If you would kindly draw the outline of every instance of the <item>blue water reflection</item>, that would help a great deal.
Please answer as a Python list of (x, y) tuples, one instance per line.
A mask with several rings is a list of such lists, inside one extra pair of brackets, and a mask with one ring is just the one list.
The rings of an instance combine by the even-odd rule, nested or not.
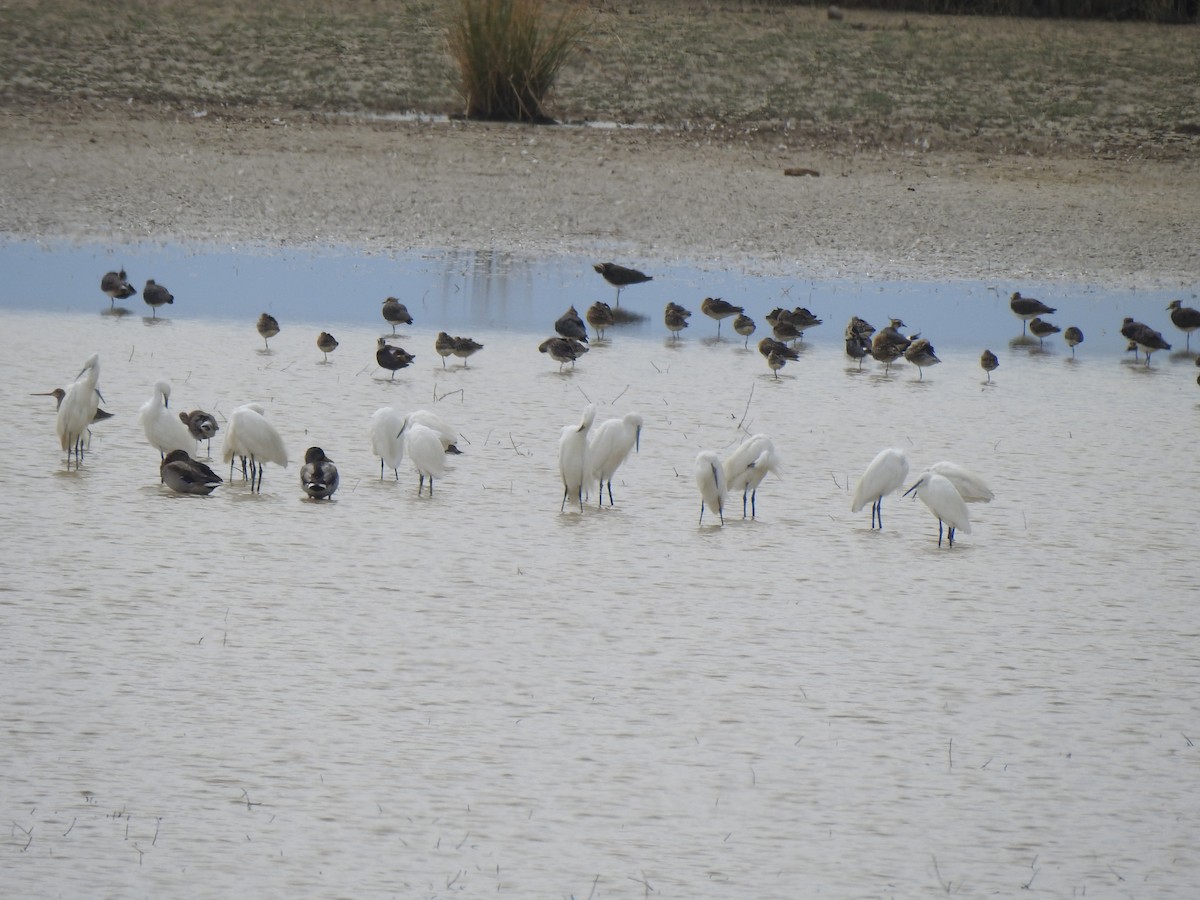
[[(261, 311), (269, 311), (284, 323), (303, 323), (324, 329), (344, 323), (383, 325), (379, 304), (390, 295), (402, 299), (420, 327), (459, 332), (495, 330), (549, 334), (562, 310), (573, 303), (581, 314), (596, 300), (614, 303), (615, 291), (592, 270), (593, 258), (533, 257), (487, 251), (453, 251), (389, 255), (361, 253), (343, 248), (229, 246), (123, 245), (116, 250), (92, 244), (7, 241), (0, 244), (0, 263), (6, 275), (0, 293), (0, 307), (70, 313), (107, 310), (109, 301), (98, 289), (103, 272), (124, 267), (140, 295), (121, 304), (136, 318), (150, 314), (139, 292), (148, 277), (171, 289), (177, 301), (159, 312), (167, 318), (202, 317), (253, 322)], [(717, 326), (698, 311), (704, 296), (718, 296), (743, 307), (761, 324), (756, 338), (767, 333), (761, 317), (775, 306), (806, 306), (826, 322), (805, 335), (809, 343), (841, 343), (844, 324), (851, 315), (860, 315), (878, 326), (894, 315), (941, 347), (1004, 347), (1021, 334), (1019, 323), (1007, 306), (1013, 289), (1057, 307), (1056, 324), (1082, 327), (1089, 355), (1121, 355), (1126, 347), (1118, 332), (1124, 316), (1130, 315), (1162, 331), (1168, 341), (1183, 343), (1166, 312), (1167, 302), (1180, 296), (1189, 304), (1198, 296), (1196, 287), (1182, 293), (1113, 289), (1097, 285), (886, 282), (749, 275), (740, 269), (680, 265), (660, 266), (627, 257), (617, 261), (645, 268), (655, 280), (623, 291), (622, 306), (646, 316), (641, 322), (623, 327), (623, 333), (665, 338), (661, 312), (668, 300), (680, 303), (694, 311), (685, 339), (712, 339)], [(1061, 338), (1054, 336), (1046, 347), (1065, 354)]]

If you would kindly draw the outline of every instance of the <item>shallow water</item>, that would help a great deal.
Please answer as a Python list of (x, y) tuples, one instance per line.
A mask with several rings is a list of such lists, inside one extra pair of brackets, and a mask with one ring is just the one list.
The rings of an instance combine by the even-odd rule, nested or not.
[[(9, 464), (0, 603), (5, 816), (0, 892), (7, 896), (321, 896), (718, 897), (1014, 895), (1025, 885), (1052, 896), (1191, 896), (1199, 879), (1198, 612), (1194, 585), (1195, 433), (1200, 397), (1191, 356), (1160, 354), (1148, 369), (1126, 357), (1116, 328), (1127, 313), (1170, 333), (1164, 297), (1059, 288), (1060, 324), (1079, 323), (1088, 335), (1074, 362), (1060, 340), (1041, 353), (1019, 341), (1004, 285), (868, 286), (766, 282), (725, 273), (674, 270), (623, 294), (623, 305), (654, 311), (675, 293), (697, 310), (683, 342), (664, 341), (658, 314), (598, 345), (565, 373), (534, 348), (562, 307), (609, 297), (580, 261), (535, 264), (252, 256), (237, 263), (247, 291), (202, 252), (204, 303), (188, 282), (83, 248), (66, 260), (9, 249), (2, 451)], [(172, 408), (228, 412), (250, 399), (263, 402), (296, 463), (268, 469), (260, 497), (235, 479), (208, 498), (178, 497), (163, 489), (136, 415), (158, 377), (173, 382)], [(853, 481), (882, 446), (905, 447), (916, 472), (942, 457), (977, 469), (997, 492), (951, 549), (936, 545), (937, 522), (918, 501), (887, 499), (882, 533), (848, 508)], [(641, 450), (618, 471), (615, 509), (559, 512), (556, 439), (591, 400), (600, 419), (637, 409), (646, 417)], [(381, 482), (365, 434), (370, 413), (382, 406), (435, 409), (463, 435), (433, 498), (419, 495), (410, 465)], [(763, 482), (756, 520), (742, 520), (731, 497), (726, 527), (700, 526), (691, 466), (699, 449), (730, 450), (748, 431), (771, 434), (787, 469)], [(827, 319), (777, 381), (741, 341), (714, 341), (698, 297), (722, 291), (760, 316), (785, 292)], [(837, 340), (848, 314), (897, 315), (933, 340), (943, 361), (919, 381), (912, 366), (856, 369)], [(27, 395), (63, 384), (98, 350), (105, 409), (81, 471), (68, 473), (54, 435), (53, 400)], [(159, 277), (180, 298), (163, 323), (99, 315), (98, 274), (123, 262), (134, 278)], [(391, 383), (373, 362), (380, 298), (424, 296), (401, 343), (419, 357)], [(343, 487), (331, 504), (302, 499), (297, 461), (317, 443), (340, 465)], [(464, 326), (486, 346), (466, 367), (443, 367), (431, 348), (438, 329)], [(271, 297), (283, 329), (266, 353), (252, 325), (281, 269), (297, 275)], [(31, 312), (13, 286), (50, 281), (45, 311)], [(313, 342), (322, 327), (342, 341), (325, 365)], [(985, 344), (1002, 358), (989, 386), (977, 364)]]

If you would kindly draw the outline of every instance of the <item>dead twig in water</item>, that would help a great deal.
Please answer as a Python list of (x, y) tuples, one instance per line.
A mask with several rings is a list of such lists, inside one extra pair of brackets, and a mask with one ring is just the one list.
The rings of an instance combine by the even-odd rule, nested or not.
[(520, 451), (515, 442), (510, 431), (509, 436), (511, 445), (514, 451), (518, 456), (525, 455)]
[(610, 405), (615, 405), (620, 399), (628, 390), (631, 385), (627, 384), (620, 394), (619, 394), (611, 401)]
[(463, 389), (461, 388), (442, 395), (440, 397), (435, 395), (435, 402), (439, 402), (450, 396), (457, 394), (461, 395), (459, 399), (465, 401), (465, 397)]
[(937, 880), (945, 893), (947, 894), (951, 893), (952, 887), (951, 883), (944, 880), (941, 875), (936, 858), (936, 856), (931, 856)]
[(749, 410), (752, 401), (755, 385), (752, 381), (749, 396), (741, 419), (738, 424), (738, 430), (741, 430)]

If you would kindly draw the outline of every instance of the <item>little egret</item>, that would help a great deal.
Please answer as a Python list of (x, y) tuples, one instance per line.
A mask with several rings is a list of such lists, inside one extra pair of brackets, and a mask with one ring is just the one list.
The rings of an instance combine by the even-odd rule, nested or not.
[(1172, 301), (1167, 308), (1170, 312), (1170, 316), (1172, 323), (1186, 334), (1186, 349), (1190, 352), (1190, 334), (1200, 327), (1200, 310), (1182, 305), (1182, 301), (1177, 299)]
[(619, 307), (619, 300), (621, 292), (625, 287), (646, 282), (652, 280), (654, 276), (649, 276), (638, 270), (619, 265), (611, 262), (593, 264), (594, 270), (598, 273), (611, 285), (617, 287), (615, 306)]
[(587, 466), (587, 455), (589, 431), (595, 418), (595, 406), (589, 403), (585, 408), (580, 423), (562, 428), (559, 442), (558, 457), (559, 468), (564, 487), (563, 497), (560, 512), (564, 511), (568, 497), (575, 497), (578, 501), (581, 513), (583, 509), (583, 490), (590, 477)]
[(338, 471), (333, 461), (326, 456), (322, 448), (313, 446), (306, 450), (305, 461), (300, 470), (300, 479), (303, 490), (313, 500), (330, 499), (339, 487), (339, 478)]
[[(56, 400), (56, 409), (60, 409), (66, 393), (62, 388), (57, 388), (50, 392), (34, 392), (31, 396), (53, 396)], [(93, 417), (93, 423), (102, 421), (112, 417), (114, 414), (97, 407)], [(90, 448), (91, 427), (87, 429), (88, 436), (85, 447)]]
[(179, 418), (187, 427), (189, 431), (196, 440), (205, 440), (207, 445), (207, 452), (211, 458), (211, 439), (219, 430), (219, 426), (214, 416), (202, 410), (194, 410), (189, 412), (179, 412)]
[(208, 466), (189, 457), (186, 451), (176, 449), (165, 455), (160, 467), (160, 480), (172, 490), (180, 494), (207, 495), (223, 482), (222, 478), (214, 473)]
[(727, 490), (731, 492), (743, 491), (743, 518), (746, 518), (746, 501), (749, 494), (752, 519), (756, 516), (756, 490), (769, 472), (779, 472), (780, 462), (771, 439), (766, 434), (756, 434), (746, 440), (725, 459), (723, 467)]
[(571, 305), (565, 313), (559, 317), (555, 324), (555, 330), (561, 337), (571, 340), (577, 340), (587, 344), (588, 338), (585, 324), (578, 314), (575, 307)]
[(719, 457), (714, 451), (702, 451), (697, 455), (694, 474), (697, 487), (701, 495), (701, 502), (699, 524), (702, 525), (705, 507), (719, 516), (721, 525), (724, 525), (723, 512), (723, 504), (727, 492), (727, 488), (723, 466)]
[(188, 427), (180, 418), (169, 411), (169, 400), (171, 393), (171, 386), (166, 380), (161, 380), (156, 383), (151, 398), (140, 408), (139, 417), (148, 442), (160, 452), (160, 460), (165, 458), (166, 454), (174, 450), (183, 450), (190, 456), (195, 455), (197, 442)]
[(432, 428), (414, 421), (411, 415), (405, 419), (401, 432), (409, 457), (419, 475), (419, 497), (422, 493), (425, 478), (428, 477), (430, 484), (430, 498), (433, 494), (435, 477), (440, 478), (444, 470), (445, 454), (439, 434)]
[(916, 483), (905, 492), (904, 497), (913, 492), (939, 520), (938, 547), (942, 546), (943, 524), (948, 528), (949, 547), (953, 546), (956, 529), (971, 534), (968, 511), (965, 502), (952, 482), (944, 476), (932, 471), (926, 471)]
[(588, 464), (592, 471), (592, 477), (599, 481), (600, 506), (602, 506), (606, 482), (611, 507), (613, 503), (611, 484), (612, 476), (625, 460), (631, 450), (640, 450), (640, 436), (644, 421), (640, 414), (631, 412), (620, 418), (607, 419), (591, 430), (591, 439), (586, 451)]
[(989, 502), (994, 498), (994, 494), (981, 477), (972, 471), (958, 464), (946, 461), (939, 461), (930, 466), (927, 470), (943, 476), (951, 482), (965, 502)]
[(328, 362), (328, 354), (336, 349), (339, 344), (335, 337), (327, 332), (322, 331), (318, 336), (316, 340), (317, 349), (324, 354), (323, 362)]
[(756, 329), (756, 325), (754, 321), (750, 316), (740, 313), (734, 318), (733, 327), (735, 332), (745, 338), (744, 347), (748, 348), (748, 343), (749, 337), (753, 334)]
[(980, 364), (987, 375), (987, 381), (990, 382), (991, 378), (991, 372), (998, 368), (999, 364), (998, 357), (989, 349), (985, 349), (981, 355), (980, 360)]
[(258, 319), (255, 327), (262, 338), (263, 336), (265, 349), (269, 351), (269, 339), (275, 336), (281, 331), (277, 320), (273, 315), (263, 312)]
[(412, 324), (413, 320), (405, 305), (394, 297), (388, 297), (382, 303), (382, 316), (392, 326), (394, 336), (397, 324)]
[(852, 500), (851, 512), (857, 512), (870, 501), (872, 505), (872, 529), (877, 525), (882, 531), (882, 519), (881, 508), (883, 498), (901, 487), (909, 472), (909, 463), (904, 450), (896, 448), (888, 448), (879, 452), (866, 469), (856, 485)]
[(717, 336), (719, 340), (721, 321), (725, 318), (742, 314), (745, 311), (743, 307), (735, 306), (721, 298), (706, 297), (701, 303), (701, 313), (717, 321), (718, 325)]
[(101, 279), (101, 291), (110, 297), (110, 309), (115, 307), (115, 300), (119, 299), (123, 300), (135, 295), (138, 291), (127, 280), (126, 271), (122, 268), (119, 272), (111, 271), (106, 273)]
[(237, 407), (231, 414), (222, 452), (222, 461), (230, 463), (230, 470), (232, 474), (234, 456), (241, 457), (244, 480), (246, 476), (246, 464), (248, 459), (252, 492), (260, 492), (266, 462), (271, 462), (286, 468), (288, 464), (287, 452), (283, 440), (271, 424), (265, 419), (263, 406), (253, 403)]
[(1043, 315), (1050, 315), (1055, 313), (1057, 309), (1049, 307), (1038, 299), (1024, 297), (1018, 292), (1014, 292), (1010, 299), (1010, 308), (1015, 315), (1022, 319), (1023, 334), (1026, 334), (1026, 323), (1033, 318)]
[(673, 302), (668, 302), (664, 310), (664, 322), (674, 339), (678, 339), (679, 332), (688, 327), (688, 322), (691, 312), (682, 306)]
[(615, 317), (610, 306), (606, 303), (597, 300), (585, 313), (586, 322), (596, 331), (597, 339), (603, 339), (607, 328), (612, 326), (615, 322)]
[(152, 316), (156, 318), (156, 312), (158, 307), (168, 304), (173, 304), (174, 297), (165, 286), (157, 284), (153, 279), (148, 279), (143, 290), (143, 296), (144, 302), (152, 308)]
[(1039, 340), (1039, 347), (1043, 346), (1043, 342), (1044, 338), (1053, 334), (1061, 332), (1060, 328), (1052, 323), (1043, 320), (1039, 317), (1035, 317), (1028, 322), (1028, 330)]
[(461, 455), (461, 451), (456, 446), (458, 435), (457, 431), (436, 414), (426, 410), (420, 409), (412, 412), (407, 416), (411, 424), (421, 424), (433, 430), (438, 434), (443, 451), (448, 454)]
[(67, 466), (69, 472), (71, 459), (74, 454), (77, 471), (82, 460), (84, 450), (83, 436), (91, 422), (95, 419), (101, 397), (98, 389), (99, 369), (98, 353), (88, 358), (76, 379), (68, 388), (59, 404), (56, 422), (56, 430), (62, 449), (67, 452)]
[(1080, 328), (1073, 326), (1069, 326), (1063, 333), (1064, 340), (1071, 349), (1073, 358), (1075, 355), (1075, 350), (1076, 346), (1084, 341), (1084, 335)]
[(385, 466), (393, 469), (396, 482), (398, 480), (398, 468), (403, 458), (404, 450), (404, 438), (402, 432), (406, 423), (405, 417), (395, 409), (385, 406), (373, 413), (370, 420), (369, 433), (372, 453), (381, 459), (381, 482), (384, 477)]

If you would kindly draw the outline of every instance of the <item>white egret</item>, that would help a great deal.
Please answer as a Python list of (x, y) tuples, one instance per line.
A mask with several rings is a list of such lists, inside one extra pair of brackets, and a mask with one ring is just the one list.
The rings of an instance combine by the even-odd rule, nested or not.
[(568, 497), (572, 496), (578, 499), (580, 511), (583, 512), (583, 489), (590, 476), (587, 466), (587, 451), (589, 432), (595, 417), (595, 406), (589, 403), (585, 408), (579, 424), (564, 427), (561, 432), (558, 454), (559, 471), (564, 485), (564, 491), (560, 512), (564, 510)]
[(631, 450), (640, 450), (640, 435), (643, 425), (643, 418), (640, 414), (631, 412), (620, 418), (607, 419), (591, 430), (591, 439), (586, 451), (588, 464), (592, 477), (599, 482), (600, 503), (602, 507), (605, 484), (607, 483), (610, 507), (613, 503), (611, 481), (613, 475), (626, 459)]
[(929, 467), (929, 471), (934, 472), (948, 479), (954, 486), (965, 502), (989, 502), (994, 498), (994, 494), (980, 476), (965, 467), (949, 461), (939, 461)]
[(746, 507), (747, 493), (750, 497), (751, 517), (756, 517), (756, 494), (757, 488), (769, 472), (779, 472), (780, 462), (771, 439), (766, 434), (756, 434), (746, 440), (725, 459), (723, 467), (728, 492), (743, 491), (743, 518), (746, 518)]
[(200, 495), (208, 495), (224, 481), (206, 465), (189, 457), (186, 451), (177, 449), (166, 454), (160, 466), (160, 480), (177, 493)]
[(69, 386), (59, 404), (56, 422), (56, 430), (62, 449), (67, 452), (67, 466), (69, 471), (71, 458), (74, 453), (77, 470), (81, 462), (84, 450), (83, 436), (96, 415), (101, 397), (98, 389), (99, 367), (98, 354), (92, 354), (86, 361), (75, 381)]
[(222, 460), (229, 463), (232, 477), (232, 462), (235, 455), (241, 458), (244, 480), (246, 476), (246, 463), (249, 458), (251, 490), (260, 492), (265, 464), (271, 462), (286, 468), (288, 464), (287, 452), (281, 436), (265, 418), (264, 409), (260, 404), (253, 403), (237, 407), (231, 414), (222, 452)]
[(915, 484), (905, 492), (905, 496), (914, 492), (939, 520), (938, 547), (942, 544), (943, 525), (947, 526), (949, 546), (953, 546), (956, 530), (961, 530), (970, 535), (971, 529), (966, 504), (953, 483), (948, 478), (935, 472), (927, 470)]
[(171, 391), (171, 385), (163, 379), (156, 383), (151, 398), (140, 408), (139, 417), (148, 442), (160, 452), (160, 459), (165, 459), (166, 454), (174, 450), (184, 450), (190, 457), (195, 455), (197, 443), (188, 426), (177, 416), (170, 413), (168, 408)]
[(303, 489), (313, 500), (330, 499), (339, 487), (339, 474), (334, 462), (327, 457), (322, 448), (313, 446), (306, 450), (305, 461), (300, 470), (300, 480)]
[(437, 431), (413, 420), (411, 415), (406, 418), (401, 431), (409, 457), (420, 477), (418, 494), (421, 495), (425, 478), (428, 477), (430, 482), (430, 495), (432, 499), (435, 477), (441, 477), (445, 463), (445, 455), (440, 436)]
[(381, 459), (381, 482), (384, 477), (385, 466), (393, 469), (396, 481), (398, 481), (398, 468), (404, 456), (404, 438), (402, 431), (406, 423), (405, 417), (395, 409), (388, 407), (378, 409), (371, 417), (369, 431), (372, 453)]
[(458, 434), (455, 429), (448, 424), (436, 414), (427, 410), (421, 409), (410, 413), (408, 417), (410, 422), (414, 424), (421, 424), (433, 430), (438, 434), (443, 452), (460, 456), (461, 452), (456, 445)]
[(909, 472), (909, 463), (904, 450), (896, 448), (889, 448), (881, 451), (869, 465), (857, 483), (852, 500), (851, 512), (857, 512), (868, 502), (872, 502), (872, 529), (877, 524), (882, 531), (882, 518), (881, 511), (882, 499), (902, 486)]
[(696, 456), (695, 471), (695, 481), (702, 497), (700, 511), (699, 524), (702, 525), (705, 507), (719, 516), (722, 525), (724, 525), (723, 512), (723, 505), (727, 490), (723, 465), (718, 455), (712, 451), (703, 451)]

